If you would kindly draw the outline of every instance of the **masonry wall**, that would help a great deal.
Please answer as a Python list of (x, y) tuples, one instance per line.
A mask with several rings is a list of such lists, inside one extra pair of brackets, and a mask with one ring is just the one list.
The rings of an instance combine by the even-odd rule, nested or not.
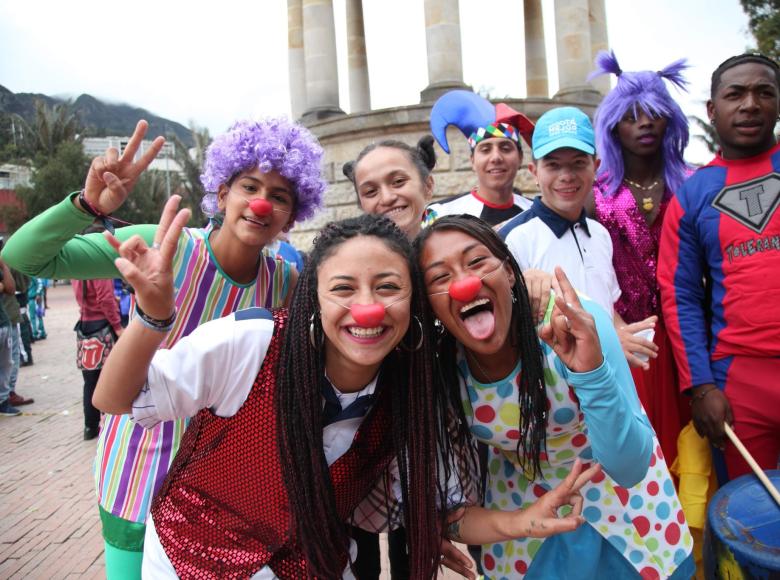
[[(318, 137), (325, 151), (325, 175), (330, 185), (325, 197), (325, 209), (308, 221), (299, 223), (291, 233), (291, 241), (298, 248), (305, 251), (309, 249), (316, 233), (328, 222), (358, 215), (357, 197), (352, 184), (344, 176), (341, 169), (344, 163), (354, 159), (366, 145), (386, 139), (397, 139), (413, 145), (424, 135), (430, 133), (428, 120), (431, 107), (423, 104), (336, 117), (309, 125), (310, 130)], [(435, 186), (434, 199), (445, 197), (469, 190), (477, 183), (471, 168), (468, 145), (462, 133), (454, 127), (449, 127), (447, 135), (451, 152), (448, 156), (436, 143), (437, 165), (434, 171)], [(535, 120), (549, 108), (571, 103), (564, 103), (550, 99), (505, 100), (504, 102)], [(523, 143), (523, 169), (519, 172), (515, 183), (516, 187), (532, 197), (537, 191), (533, 177), (526, 168), (531, 156), (529, 148)], [(594, 106), (574, 103), (591, 116), (594, 110)]]

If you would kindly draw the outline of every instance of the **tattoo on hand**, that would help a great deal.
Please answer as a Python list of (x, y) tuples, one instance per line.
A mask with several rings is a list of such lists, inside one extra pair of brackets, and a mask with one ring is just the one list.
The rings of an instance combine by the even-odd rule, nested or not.
[(463, 542), (460, 534), (461, 520), (457, 520), (450, 523), (447, 527), (447, 537), (452, 540), (459, 542)]
[(546, 524), (542, 521), (538, 521), (534, 519), (531, 519), (525, 530), (525, 535), (530, 537), (534, 535), (539, 530), (546, 530), (547, 528)]

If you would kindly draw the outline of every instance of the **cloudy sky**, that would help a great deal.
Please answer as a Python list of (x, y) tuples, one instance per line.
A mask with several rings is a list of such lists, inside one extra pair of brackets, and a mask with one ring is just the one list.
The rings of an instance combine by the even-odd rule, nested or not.
[[(0, 84), (15, 92), (31, 92), (74, 97), (85, 92), (109, 101), (130, 103), (185, 124), (192, 121), (218, 134), (237, 118), (289, 112), (285, 0), (199, 2), (136, 0), (129, 2), (33, 0), (0, 0)], [(625, 70), (658, 69), (678, 58), (687, 57), (692, 65), (690, 95), (679, 95), (686, 113), (703, 116), (711, 71), (725, 58), (743, 51), (750, 43), (746, 18), (736, 0), (606, 0), (609, 41)], [(373, 108), (398, 106), (419, 102), (419, 91), (427, 85), (423, 0), (363, 0)], [(460, 0), (464, 80), (476, 89), (484, 89), (497, 96), (524, 96), (522, 0)], [(334, 0), (338, 45), (342, 109), (349, 111), (346, 71), (345, 0)], [(551, 90), (556, 91), (553, 0), (543, 0)], [(708, 156), (701, 147), (691, 146), (688, 156), (693, 160), (702, 161)]]

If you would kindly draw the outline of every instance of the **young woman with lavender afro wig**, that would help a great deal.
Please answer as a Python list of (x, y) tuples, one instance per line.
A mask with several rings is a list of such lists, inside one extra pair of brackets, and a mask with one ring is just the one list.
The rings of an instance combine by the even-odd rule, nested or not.
[(597, 70), (591, 75), (614, 74), (617, 78), (616, 86), (608, 93), (596, 111), (595, 120), (596, 143), (601, 163), (593, 191), (593, 214), (609, 231), (613, 244), (613, 262), (622, 293), (614, 308), (622, 323), (616, 323), (626, 355), (631, 366), (639, 397), (655, 430), (669, 466), (677, 455), (677, 437), (689, 414), (687, 405), (682, 404), (677, 386), (676, 369), (661, 314), (659, 290), (656, 275), (661, 227), (669, 202), (690, 171), (682, 156), (690, 138), (687, 119), (668, 91), (665, 80), (684, 90), (687, 83), (681, 72), (687, 67), (685, 60), (679, 60), (658, 71), (627, 72), (621, 69), (614, 53), (601, 52), (596, 59)]
[[(263, 252), (264, 247), (297, 220), (311, 218), (320, 206), (326, 183), (321, 175), (322, 149), (310, 131), (281, 117), (255, 121), (240, 121), (214, 140), (207, 151), (201, 181), (209, 193), (202, 203), (205, 214), (218, 218), (204, 228), (183, 228), (172, 264), (177, 316), (160, 348), (168, 349), (203, 323), (252, 306), (271, 308), (288, 305), (298, 275), (289, 263)], [(76, 235), (92, 222), (95, 214), (107, 217), (124, 203), (142, 171), (151, 163), (165, 141), (159, 136), (139, 159), (134, 159), (148, 127), (142, 120), (121, 155), (113, 148), (93, 160), (82, 193), (75, 193), (26, 224), (10, 241), (10, 259), (20, 270), (48, 277), (83, 279), (120, 277), (114, 261), (119, 255), (102, 234)], [(97, 445), (96, 482), (105, 546), (107, 576), (111, 578), (140, 578), (144, 531), (152, 497), (165, 478), (186, 425), (186, 420), (166, 421), (147, 431), (131, 422), (128, 415), (105, 415)], [(131, 240), (140, 254), (153, 244), (157, 225), (135, 225), (115, 230), (119, 241)]]

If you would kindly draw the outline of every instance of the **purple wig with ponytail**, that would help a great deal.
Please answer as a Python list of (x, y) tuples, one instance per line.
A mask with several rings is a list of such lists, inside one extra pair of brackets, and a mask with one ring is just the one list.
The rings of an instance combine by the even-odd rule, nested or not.
[(678, 60), (659, 71), (623, 72), (613, 52), (600, 51), (595, 61), (597, 69), (588, 77), (591, 79), (602, 74), (613, 74), (617, 76), (617, 85), (604, 97), (595, 114), (595, 127), (597, 151), (601, 161), (599, 174), (606, 174), (606, 192), (608, 196), (614, 195), (624, 178), (624, 165), (621, 145), (615, 129), (627, 111), (631, 109), (636, 116), (638, 107), (652, 118), (663, 117), (668, 121), (661, 148), (665, 184), (672, 192), (677, 191), (690, 170), (682, 157), (689, 140), (688, 121), (677, 102), (673, 99), (664, 83), (664, 78), (684, 91), (687, 83), (681, 72), (688, 67), (685, 59)]

